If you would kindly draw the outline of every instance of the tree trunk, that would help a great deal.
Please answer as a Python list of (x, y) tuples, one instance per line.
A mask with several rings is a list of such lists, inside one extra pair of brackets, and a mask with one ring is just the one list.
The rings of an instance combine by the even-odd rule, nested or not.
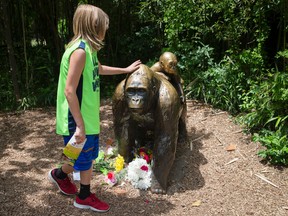
[(16, 61), (14, 53), (14, 51), (11, 34), (11, 29), (8, 12), (8, 1), (4, 0), (1, 0), (0, 2), (1, 6), (0, 10), (2, 13), (4, 24), (4, 35), (7, 46), (7, 48), (9, 59), (10, 69), (11, 75), (14, 91), (14, 95), (16, 100), (19, 101), (20, 99), (20, 94), (17, 75), (18, 74), (18, 70)]
[(25, 24), (24, 7), (23, 2), (21, 5), (21, 14), (22, 24), (23, 40), (24, 55), (25, 65), (25, 73), (26, 77), (25, 82), (25, 86), (28, 93), (29, 93), (29, 69), (27, 56), (26, 41)]

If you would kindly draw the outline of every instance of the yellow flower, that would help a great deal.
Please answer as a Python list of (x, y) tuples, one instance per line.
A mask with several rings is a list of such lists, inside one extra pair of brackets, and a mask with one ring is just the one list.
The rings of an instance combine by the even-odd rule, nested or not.
[(115, 161), (115, 164), (114, 164), (116, 172), (117, 172), (121, 171), (124, 167), (124, 158), (120, 155), (118, 153), (118, 155)]

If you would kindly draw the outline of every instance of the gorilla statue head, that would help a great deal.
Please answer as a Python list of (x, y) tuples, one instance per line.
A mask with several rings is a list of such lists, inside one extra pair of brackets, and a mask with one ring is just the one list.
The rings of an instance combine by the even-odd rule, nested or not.
[(124, 89), (126, 101), (130, 110), (130, 111), (135, 112), (141, 114), (145, 114), (151, 107), (157, 99), (156, 95), (158, 92), (160, 84), (159, 80), (155, 78), (155, 73), (145, 65), (141, 65), (139, 69), (127, 77), (125, 82)]

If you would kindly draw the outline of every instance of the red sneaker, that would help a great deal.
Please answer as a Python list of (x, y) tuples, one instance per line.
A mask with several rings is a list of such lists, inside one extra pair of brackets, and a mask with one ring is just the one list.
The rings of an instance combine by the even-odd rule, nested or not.
[(74, 206), (78, 208), (85, 209), (90, 209), (97, 212), (107, 212), (110, 208), (108, 204), (98, 199), (95, 195), (91, 193), (90, 196), (83, 200), (82, 200), (77, 196), (75, 201), (74, 202)]
[(68, 176), (64, 179), (62, 180), (56, 177), (55, 174), (56, 169), (52, 169), (54, 170), (50, 170), (48, 174), (48, 177), (52, 183), (53, 182), (56, 185), (63, 194), (68, 195), (75, 195), (77, 192), (77, 188), (75, 184), (71, 182), (70, 178)]

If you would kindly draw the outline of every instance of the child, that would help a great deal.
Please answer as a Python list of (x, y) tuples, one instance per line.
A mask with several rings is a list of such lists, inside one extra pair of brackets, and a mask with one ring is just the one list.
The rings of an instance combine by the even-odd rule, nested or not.
[(106, 212), (110, 208), (108, 204), (98, 199), (95, 195), (90, 192), (90, 186), (92, 171), (92, 163), (98, 155), (98, 135), (100, 131), (100, 122), (99, 115), (100, 103), (99, 74), (104, 75), (109, 75), (127, 73), (133, 72), (139, 68), (140, 60), (136, 61), (126, 68), (118, 68), (101, 65), (97, 58), (97, 53), (102, 47), (105, 34), (109, 24), (109, 19), (106, 13), (99, 8), (91, 5), (83, 4), (76, 9), (73, 19), (73, 26), (74, 36), (68, 45), (61, 62), (57, 96), (56, 129), (57, 134), (63, 135), (65, 146), (73, 134), (75, 134), (76, 142), (80, 143), (87, 139), (82, 151), (75, 163), (74, 167), (68, 164), (64, 164), (61, 168), (51, 170), (48, 175), (49, 179), (59, 188), (61, 192), (67, 195), (73, 195), (77, 193), (76, 185), (72, 182), (68, 176), (74, 169), (80, 171), (80, 191), (74, 202), (74, 207), (85, 209), (89, 209), (99, 212)]

